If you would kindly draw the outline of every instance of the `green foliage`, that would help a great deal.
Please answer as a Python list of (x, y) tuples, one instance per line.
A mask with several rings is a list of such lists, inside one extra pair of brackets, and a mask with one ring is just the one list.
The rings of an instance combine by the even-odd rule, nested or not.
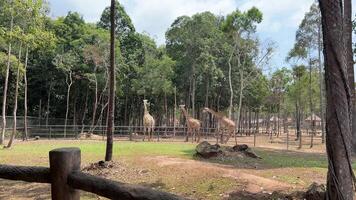
[(238, 35), (239, 35), (245, 32), (249, 33), (257, 31), (256, 30), (256, 24), (262, 22), (263, 16), (262, 12), (257, 9), (256, 7), (252, 7), (252, 8), (245, 12), (240, 12), (242, 11), (237, 10), (228, 15), (222, 25), (222, 29), (226, 32), (232, 33), (237, 31)]

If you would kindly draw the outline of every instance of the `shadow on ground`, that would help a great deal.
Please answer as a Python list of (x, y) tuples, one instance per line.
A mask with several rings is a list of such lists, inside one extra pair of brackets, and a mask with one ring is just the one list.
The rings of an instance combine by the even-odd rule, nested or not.
[[(26, 183), (27, 182), (17, 181), (12, 181), (1, 179), (0, 180), (0, 199), (8, 200), (13, 199), (27, 199), (42, 200), (46, 200), (51, 198), (50, 193), (50, 185), (48, 184)], [(16, 194), (16, 198), (14, 198), (15, 193)]]
[[(263, 159), (259, 159), (244, 157), (236, 157), (232, 158), (221, 156), (216, 157), (208, 159), (204, 159), (193, 155), (194, 159), (205, 162), (216, 163), (228, 165), (235, 168), (246, 169), (255, 169), (260, 170), (282, 168), (322, 168), (327, 169), (327, 158), (325, 154), (317, 153), (311, 153), (292, 151), (274, 149), (262, 148), (251, 148), (255, 153)], [(186, 151), (185, 154), (193, 153), (194, 155), (195, 152)]]

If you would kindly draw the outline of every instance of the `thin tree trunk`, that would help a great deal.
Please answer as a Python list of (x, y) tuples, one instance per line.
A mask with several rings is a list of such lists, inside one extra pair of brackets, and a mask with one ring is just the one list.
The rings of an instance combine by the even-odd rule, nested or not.
[(320, 114), (321, 122), (322, 140), (322, 144), (326, 143), (325, 142), (325, 125), (324, 121), (325, 117), (324, 110), (324, 106), (323, 99), (324, 101), (323, 84), (324, 86), (323, 81), (324, 81), (323, 76), (322, 64), (321, 55), (322, 48), (321, 39), (321, 27), (319, 24), (318, 29), (318, 57), (319, 71), (320, 97)]
[[(70, 92), (73, 81), (72, 80), (72, 71), (69, 71), (68, 78), (67, 77), (66, 75), (66, 82), (68, 87), (67, 88), (67, 95), (66, 112), (65, 116), (64, 133), (64, 138), (66, 138), (66, 133), (67, 123), (69, 111), (70, 96)], [(67, 79), (69, 78), (69, 80)]]
[(28, 106), (27, 102), (28, 96), (28, 91), (27, 74), (28, 56), (29, 48), (27, 44), (26, 51), (25, 59), (24, 74), (24, 133), (23, 140), (27, 140), (28, 138), (28, 122), (27, 118), (28, 110)]
[[(328, 167), (327, 186), (326, 199), (335, 199), (352, 200), (354, 196), (354, 176), (351, 164), (351, 137), (352, 139), (351, 126), (350, 111), (352, 111), (352, 100), (347, 73), (348, 67), (348, 63), (345, 58), (352, 49), (345, 45), (343, 25), (344, 20), (346, 21), (351, 20), (349, 15), (343, 16), (343, 9), (347, 6), (351, 6), (351, 0), (319, 0), (322, 17), (322, 23), (324, 43), (325, 76), (326, 82), (326, 95), (327, 99), (326, 118), (326, 145), (329, 163)], [(345, 6), (342, 5), (345, 1)]]
[(38, 125), (41, 126), (42, 112), (42, 100), (41, 98), (39, 104), (38, 119)]
[(309, 67), (309, 101), (311, 116), (311, 139), (310, 148), (314, 147), (313, 146), (315, 130), (315, 126), (314, 111), (312, 99), (312, 66), (311, 66), (312, 64), (310, 60)]
[(174, 106), (173, 121), (173, 138), (175, 138), (176, 132), (176, 109), (177, 105), (176, 90), (177, 90), (175, 86), (174, 93)]
[[(10, 39), (8, 49), (8, 53), (6, 70), (5, 79), (3, 96), (2, 113), (2, 132), (0, 140), (0, 145), (4, 144), (6, 125), (6, 107), (8, 84), (9, 74), (11, 62), (10, 55), (11, 57), (11, 38), (12, 40), (11, 36)], [(11, 12), (11, 20), (10, 29), (10, 33), (12, 33), (13, 25), (13, 16)]]
[(77, 99), (78, 93), (76, 88), (75, 92), (76, 91), (74, 95), (73, 106), (73, 120), (72, 125), (74, 133), (76, 129), (76, 113), (77, 115), (76, 110)]
[(229, 102), (228, 117), (231, 119), (233, 104), (233, 94), (234, 96), (233, 92), (232, 79), (232, 68), (231, 63), (233, 55), (237, 45), (237, 43), (236, 41), (233, 49), (233, 50), (230, 55), (228, 62), (229, 67), (228, 76), (229, 80), (230, 96)]
[(128, 117), (127, 109), (128, 111), (128, 92), (126, 92), (125, 99), (124, 115), (124, 125), (127, 126), (129, 125), (128, 120), (127, 116)]
[(94, 74), (95, 84), (95, 88), (94, 103), (93, 108), (92, 121), (90, 129), (94, 129), (93, 128), (95, 124), (96, 114), (98, 103), (98, 86), (96, 74), (96, 67), (95, 65)]
[(50, 82), (48, 93), (47, 101), (47, 105), (46, 118), (46, 129), (48, 126), (49, 122), (50, 106), (51, 88), (52, 90), (52, 82)]
[(115, 0), (111, 0), (110, 17), (111, 27), (110, 34), (111, 32), (110, 39), (110, 69), (109, 67), (110, 73), (109, 72), (110, 78), (110, 80), (108, 105), (107, 136), (106, 152), (105, 157), (105, 161), (111, 161), (112, 159), (113, 145), (113, 139), (114, 117), (114, 111), (115, 101), (114, 103), (115, 97), (115, 45)]
[(13, 129), (12, 134), (10, 138), (9, 142), (7, 146), (7, 148), (10, 148), (12, 145), (14, 139), (16, 135), (17, 129), (17, 112), (18, 100), (18, 96), (20, 73), (21, 54), (22, 52), (22, 42), (20, 45), (18, 61), (17, 72), (16, 78), (15, 95), (14, 103), (13, 116), (14, 121), (13, 122)]
[[(195, 74), (193, 74), (192, 87), (191, 99), (192, 103), (192, 117), (195, 118), (195, 99), (196, 85), (195, 86), (196, 82), (195, 78), (196, 80)], [(195, 67), (192, 68), (195, 69)]]
[(82, 125), (81, 130), (81, 134), (85, 133), (84, 132), (85, 125), (85, 121), (86, 115), (88, 111), (88, 99), (89, 89), (89, 85), (86, 92), (86, 94), (84, 108), (84, 110), (81, 122)]
[[(243, 73), (241, 69), (240, 72), (240, 87), (239, 102), (237, 113), (237, 123), (238, 121), (237, 127), (239, 127), (240, 123), (241, 108), (242, 104), (242, 97), (244, 84)], [(235, 140), (235, 144), (237, 144), (237, 135), (235, 130), (235, 134), (234, 136)], [(228, 142), (227, 140), (226, 142)]]

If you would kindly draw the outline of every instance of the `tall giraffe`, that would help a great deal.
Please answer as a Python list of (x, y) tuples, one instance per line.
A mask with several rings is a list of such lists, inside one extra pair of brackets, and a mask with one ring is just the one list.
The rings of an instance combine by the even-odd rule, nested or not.
[(146, 131), (148, 135), (148, 140), (150, 141), (152, 137), (155, 121), (153, 117), (149, 114), (147, 107), (148, 103), (149, 104), (147, 100), (143, 100), (144, 106), (143, 124), (144, 126), (144, 136), (143, 140), (144, 142), (146, 135)]
[[(192, 137), (192, 141), (193, 143), (193, 139), (196, 140), (196, 135), (198, 135), (197, 143), (198, 142), (200, 141), (200, 129), (201, 125), (200, 121), (196, 119), (191, 117), (188, 113), (185, 108), (185, 105), (181, 105), (179, 106), (182, 112), (186, 119), (187, 127), (188, 131), (187, 129), (186, 143), (189, 139), (189, 133)], [(194, 133), (194, 137), (193, 136)]]
[[(224, 115), (213, 110), (209, 108), (205, 107), (202, 112), (206, 112), (210, 113), (218, 120), (219, 126), (218, 135), (220, 131), (220, 139), (221, 143), (227, 143), (231, 135), (235, 134), (235, 130), (236, 126), (234, 121), (228, 118)], [(224, 140), (223, 140), (225, 129), (229, 134), (224, 142)]]

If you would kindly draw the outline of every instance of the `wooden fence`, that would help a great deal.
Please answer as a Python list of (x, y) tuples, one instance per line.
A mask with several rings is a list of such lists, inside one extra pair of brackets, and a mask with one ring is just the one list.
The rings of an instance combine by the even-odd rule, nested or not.
[(103, 178), (90, 175), (80, 171), (81, 157), (80, 148), (61, 148), (59, 149), (55, 149), (49, 152), (49, 156), (50, 168), (42, 167), (13, 166), (7, 165), (0, 165), (0, 178), (11, 180), (17, 180), (29, 182), (43, 183), (47, 183), (51, 184), (51, 194), (52, 200), (80, 200), (80, 195), (79, 190), (90, 192), (109, 199), (132, 200), (174, 200), (185, 199), (176, 195), (142, 186), (127, 184), (113, 181)]

